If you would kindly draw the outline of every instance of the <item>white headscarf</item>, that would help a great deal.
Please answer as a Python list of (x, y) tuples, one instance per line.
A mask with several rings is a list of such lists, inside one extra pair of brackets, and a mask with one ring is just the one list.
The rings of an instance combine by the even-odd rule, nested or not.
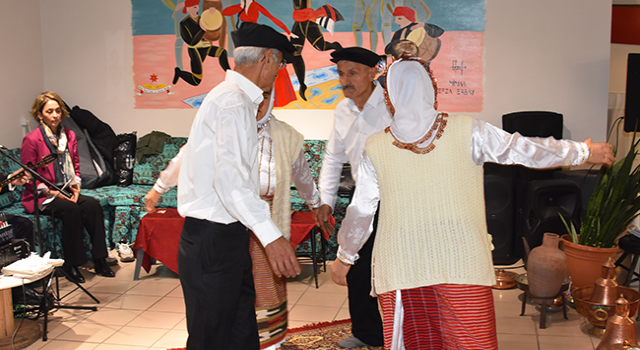
[(272, 90), (270, 96), (269, 106), (268, 109), (265, 114), (261, 120), (257, 121), (257, 125), (260, 126), (267, 123), (271, 118), (271, 116), (272, 110), (274, 106), (275, 96), (275, 88), (272, 88)]
[(438, 112), (434, 109), (435, 95), (432, 81), (424, 66), (417, 61), (399, 60), (391, 64), (387, 73), (387, 88), (389, 99), (395, 110), (390, 127), (391, 131), (396, 139), (405, 143), (410, 143), (418, 141), (428, 133), (436, 119)]

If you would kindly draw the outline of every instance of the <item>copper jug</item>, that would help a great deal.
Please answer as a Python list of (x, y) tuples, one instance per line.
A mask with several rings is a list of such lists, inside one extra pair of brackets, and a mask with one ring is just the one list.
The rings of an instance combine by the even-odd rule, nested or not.
[(602, 265), (602, 277), (597, 280), (594, 284), (592, 293), (589, 299), (590, 302), (602, 305), (607, 305), (611, 306), (615, 305), (617, 299), (620, 294), (618, 290), (618, 284), (613, 279), (615, 275), (615, 265), (610, 260)]
[(604, 335), (596, 350), (628, 349), (632, 346), (637, 345), (637, 341), (634, 321), (628, 317), (630, 311), (629, 302), (620, 293), (620, 298), (616, 300), (616, 314), (608, 319)]

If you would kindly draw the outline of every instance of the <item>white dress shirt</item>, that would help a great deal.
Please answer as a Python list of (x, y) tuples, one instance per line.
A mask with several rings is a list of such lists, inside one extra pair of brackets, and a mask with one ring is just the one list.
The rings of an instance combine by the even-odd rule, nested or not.
[[(524, 137), (518, 133), (511, 134), (481, 120), (473, 119), (471, 142), (471, 156), (475, 164), (479, 166), (486, 162), (491, 162), (506, 165), (520, 164), (532, 168), (546, 168), (581, 165), (590, 157), (589, 148), (585, 143), (566, 140), (557, 140), (552, 137), (545, 138), (529, 137)], [(338, 253), (338, 258), (346, 263), (353, 264), (359, 257), (357, 253), (368, 239), (372, 231), (373, 220), (380, 198), (380, 194), (376, 170), (364, 151), (359, 168), (359, 177), (356, 184), (356, 190), (338, 235), (339, 248)]]
[(326, 204), (334, 208), (340, 181), (342, 167), (344, 163), (350, 162), (353, 180), (357, 180), (358, 166), (367, 138), (389, 126), (391, 122), (391, 117), (386, 107), (383, 89), (376, 81), (376, 86), (361, 112), (352, 99), (346, 98), (337, 105), (334, 114), (334, 125), (332, 133), (326, 146), (325, 154), (323, 158), (319, 182), (319, 186), (322, 205)]
[(239, 221), (254, 232), (264, 247), (282, 235), (271, 219), (269, 205), (259, 197), (258, 158), (259, 151), (258, 145), (256, 117), (258, 105), (263, 99), (261, 89), (239, 73), (228, 69), (224, 81), (209, 92), (196, 115), (185, 149), (178, 181), (178, 211), (183, 216), (225, 224)]

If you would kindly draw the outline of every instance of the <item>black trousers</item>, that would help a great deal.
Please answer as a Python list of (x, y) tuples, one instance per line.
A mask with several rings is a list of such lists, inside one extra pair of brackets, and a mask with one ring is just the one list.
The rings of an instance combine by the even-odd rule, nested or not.
[(76, 203), (71, 202), (65, 199), (57, 198), (48, 204), (42, 213), (62, 220), (62, 235), (61, 239), (65, 263), (74, 266), (83, 265), (87, 260), (84, 243), (84, 229), (86, 229), (90, 237), (91, 246), (91, 252), (93, 259), (97, 259), (106, 258), (108, 254), (107, 250), (106, 241), (103, 210), (98, 201), (91, 197), (80, 195)]
[(249, 251), (249, 242), (250, 232), (245, 226), (238, 222), (228, 225), (187, 217), (180, 237), (178, 261), (178, 270), (185, 301), (188, 333), (187, 350), (213, 349), (256, 350), (260, 347), (254, 303), (255, 299), (255, 291), (252, 273), (252, 263)]
[(366, 344), (374, 346), (384, 346), (382, 321), (378, 307), (378, 299), (370, 296), (371, 288), (371, 266), (372, 254), (377, 228), (379, 208), (374, 217), (373, 231), (367, 242), (363, 246), (358, 253), (360, 257), (351, 268), (347, 275), (349, 310), (352, 323), (352, 332), (354, 336)]

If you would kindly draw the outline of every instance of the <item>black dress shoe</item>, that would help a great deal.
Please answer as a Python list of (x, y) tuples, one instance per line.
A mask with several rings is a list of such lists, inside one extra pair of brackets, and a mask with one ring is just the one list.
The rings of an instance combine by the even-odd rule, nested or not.
[(85, 279), (76, 266), (71, 265), (63, 264), (62, 268), (63, 270), (66, 274), (66, 278), (72, 282), (77, 283), (84, 283)]
[(94, 262), (94, 267), (95, 273), (104, 277), (115, 277), (115, 273), (114, 272), (109, 266), (107, 263), (105, 258), (101, 258), (99, 259), (95, 259)]

